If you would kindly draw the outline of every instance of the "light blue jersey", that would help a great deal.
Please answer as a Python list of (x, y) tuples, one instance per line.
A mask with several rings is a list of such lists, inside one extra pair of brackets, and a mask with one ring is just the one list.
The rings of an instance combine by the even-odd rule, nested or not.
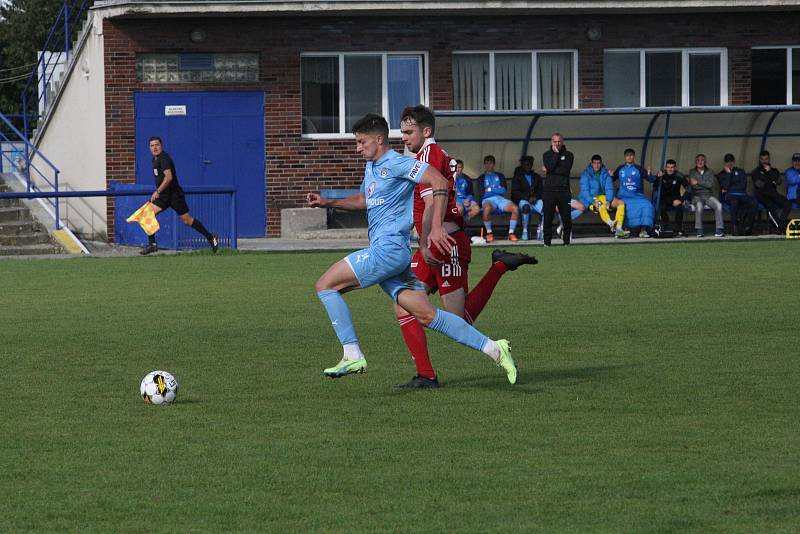
[(377, 161), (367, 161), (365, 168), (365, 176), (360, 189), (366, 198), (369, 240), (372, 245), (384, 237), (400, 237), (408, 244), (410, 230), (413, 225), (413, 190), (428, 168), (428, 164), (400, 154), (393, 150), (390, 150)]

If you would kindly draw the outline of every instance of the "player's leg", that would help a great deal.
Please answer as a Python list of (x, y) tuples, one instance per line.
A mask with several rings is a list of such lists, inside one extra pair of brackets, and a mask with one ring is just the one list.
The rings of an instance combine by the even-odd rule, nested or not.
[(526, 242), (529, 238), (528, 233), (529, 221), (530, 223), (531, 205), (528, 200), (522, 199), (518, 205), (518, 211), (520, 212), (522, 220), (522, 240)]
[(172, 206), (184, 224), (192, 228), (204, 236), (207, 240), (212, 248), (213, 253), (217, 251), (219, 245), (218, 238), (206, 229), (206, 228), (200, 220), (195, 218), (190, 214), (188, 205), (183, 194), (173, 195), (172, 202)]
[[(404, 340), (416, 369), (416, 375), (406, 384), (400, 387), (438, 387), (437, 377), (432, 365), (428, 349), (426, 336), (423, 326), (417, 321), (415, 317), (395, 303), (394, 309)], [(417, 251), (411, 262), (411, 269), (424, 286), (427, 293), (431, 293), (435, 287), (436, 279), (432, 267), (426, 263), (421, 253)]]
[(491, 216), (493, 212), (494, 208), (492, 203), (489, 198), (485, 198), (481, 200), (482, 218), (484, 226), (486, 233), (485, 237), (487, 242), (492, 242), (494, 239), (492, 228)]
[(326, 310), (334, 330), (343, 348), (343, 358), (336, 366), (323, 370), (324, 374), (333, 378), (355, 373), (363, 373), (366, 369), (366, 361), (359, 345), (349, 308), (341, 294), (361, 287), (355, 270), (351, 265), (355, 262), (351, 259), (370, 255), (370, 249), (362, 249), (335, 263), (319, 278), (315, 285), (315, 289), (319, 298)]
[[(511, 356), (510, 346), (506, 340), (500, 340), (495, 342), (477, 330), (455, 314), (433, 307), (424, 291), (402, 288), (395, 293), (396, 302), (420, 321), (423, 325), (447, 336), (457, 342), (487, 355), (499, 366), (505, 370), (510, 383), (515, 384), (517, 376), (517, 371)], [(393, 291), (391, 287), (382, 283), (385, 291), (391, 294)]]
[(509, 213), (510, 215), (508, 239), (511, 241), (518, 241), (515, 232), (518, 222), (519, 216), (519, 211), (515, 203), (506, 198), (496, 197), (498, 200), (498, 211), (502, 213)]
[(569, 199), (570, 213), (570, 217), (573, 221), (583, 214), (585, 208), (580, 207), (581, 203), (574, 199)]
[(618, 198), (614, 198), (611, 204), (611, 207), (616, 210), (615, 217), (615, 229), (622, 229), (625, 217), (625, 202)]
[[(602, 221), (610, 227), (613, 233), (614, 227), (614, 223), (611, 219), (607, 206), (607, 197), (604, 195), (599, 195), (593, 198), (593, 202), (597, 202), (600, 206), (596, 210)], [(591, 210), (595, 210), (594, 205), (587, 207)], [(573, 206), (576, 207), (575, 204), (576, 201), (573, 201)], [(584, 210), (586, 209), (584, 206)]]
[(480, 208), (476, 202), (471, 200), (469, 205), (468, 212), (468, 218), (472, 218), (477, 216), (480, 212)]
[(683, 222), (684, 212), (683, 200), (678, 198), (672, 200), (672, 205), (675, 210), (675, 227), (676, 231), (679, 236), (683, 236), (684, 234)]
[(492, 252), (492, 263), (490, 267), (478, 283), (466, 296), (463, 316), (466, 321), (473, 324), (487, 304), (502, 276), (508, 271), (516, 270), (519, 266), (527, 264), (533, 265), (538, 263), (537, 258), (521, 253), (513, 253), (498, 249)]

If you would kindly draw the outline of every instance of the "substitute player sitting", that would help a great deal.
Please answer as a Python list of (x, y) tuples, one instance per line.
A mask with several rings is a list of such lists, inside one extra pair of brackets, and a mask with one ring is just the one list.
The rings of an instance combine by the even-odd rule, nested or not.
[[(448, 197), (443, 226), (454, 242), (450, 254), (441, 254), (437, 249), (426, 247), (426, 237), (430, 231), (434, 205), (431, 187), (419, 184), (414, 189), (414, 224), (420, 239), (420, 247), (412, 259), (411, 268), (428, 293), (439, 292), (445, 309), (463, 318), (472, 324), (484, 308), (502, 275), (524, 264), (536, 264), (535, 258), (522, 254), (514, 254), (499, 250), (492, 252), (492, 264), (487, 272), (472, 291), (468, 293), (468, 274), (471, 257), (471, 244), (464, 228), (464, 221), (457, 208), (452, 180), (448, 185)], [(434, 139), (435, 115), (426, 107), (421, 105), (403, 109), (400, 125), (403, 142), (409, 151), (416, 154), (417, 160), (425, 162), (447, 177), (454, 162)], [(402, 332), (418, 374), (401, 387), (419, 388), (438, 387), (438, 380), (431, 363), (424, 330), (416, 319), (396, 304), (395, 309)]]
[(515, 203), (504, 196), (507, 191), (507, 184), (505, 176), (501, 173), (495, 171), (495, 157), (488, 154), (484, 159), (485, 172), (477, 178), (478, 195), (480, 198), (483, 220), (486, 231), (485, 240), (491, 243), (494, 239), (491, 218), (493, 213), (499, 214), (510, 213), (510, 218), (508, 238), (511, 241), (518, 241), (515, 232), (519, 215), (519, 211)]
[(480, 211), (480, 209), (474, 197), (473, 190), (472, 179), (463, 173), (464, 164), (462, 160), (457, 159), (455, 169), (454, 176), (456, 196), (456, 206), (461, 216), (467, 221), (471, 218), (477, 216)]
[(349, 309), (343, 297), (344, 293), (378, 284), (401, 307), (423, 325), (439, 332), (464, 345), (484, 353), (505, 370), (509, 382), (516, 383), (517, 371), (512, 358), (509, 343), (505, 340), (494, 341), (481, 333), (458, 316), (432, 306), (422, 286), (411, 270), (410, 231), (413, 221), (413, 193), (416, 183), (431, 187), (434, 207), (425, 241), (427, 248), (436, 248), (441, 254), (449, 254), (454, 239), (446, 233), (442, 224), (449, 195), (447, 178), (426, 163), (402, 155), (389, 148), (389, 124), (380, 115), (368, 114), (353, 125), (357, 151), (367, 162), (360, 192), (343, 199), (326, 199), (315, 193), (307, 194), (307, 200), (310, 206), (357, 210), (367, 208), (369, 247), (355, 252), (331, 266), (317, 281), (315, 288), (343, 348), (343, 356), (338, 364), (323, 371), (325, 375), (334, 378), (366, 371), (367, 364), (358, 342)]
[[(599, 214), (602, 221), (607, 224), (617, 238), (629, 238), (630, 232), (622, 228), (625, 214), (625, 205), (620, 199), (615, 198), (614, 191), (613, 178), (604, 164), (600, 155), (595, 154), (591, 158), (590, 163), (582, 173), (580, 179), (580, 190), (578, 201), (573, 201), (573, 207), (582, 211), (588, 209)], [(609, 207), (616, 209), (615, 220), (611, 219), (609, 212)]]

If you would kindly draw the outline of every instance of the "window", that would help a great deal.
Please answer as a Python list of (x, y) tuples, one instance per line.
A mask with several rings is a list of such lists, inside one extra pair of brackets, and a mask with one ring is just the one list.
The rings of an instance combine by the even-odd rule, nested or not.
[(454, 108), (461, 110), (519, 110), (542, 109), (569, 109), (577, 107), (577, 51), (509, 51), (505, 52), (458, 52), (453, 55), (452, 69)]
[(645, 49), (641, 50), (605, 50), (604, 55), (604, 105), (609, 108), (634, 107), (722, 106), (728, 103), (727, 70), (727, 53), (725, 49), (678, 49), (656, 50)]
[(335, 53), (331, 54), (310, 54), (301, 56), (302, 124), (302, 134), (307, 135), (340, 135), (350, 133), (354, 123), (367, 113), (378, 113), (386, 117), (393, 133), (398, 133), (400, 115), (406, 106), (426, 103), (425, 54), (355, 53), (351, 54)]
[(751, 105), (800, 105), (800, 47), (767, 47), (753, 49), (751, 59)]
[(259, 78), (259, 58), (258, 54), (243, 53), (239, 54), (210, 54), (189, 53), (185, 54), (137, 54), (136, 65), (137, 81), (145, 83), (220, 83), (243, 82), (257, 82)]

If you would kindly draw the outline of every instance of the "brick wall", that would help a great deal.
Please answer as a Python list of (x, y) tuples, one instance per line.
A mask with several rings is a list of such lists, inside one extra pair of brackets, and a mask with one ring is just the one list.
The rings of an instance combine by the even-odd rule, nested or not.
[[(729, 74), (729, 101), (732, 106), (750, 103), (750, 47), (760, 45), (800, 45), (800, 12), (771, 13), (601, 16), (579, 14), (570, 16), (500, 17), (458, 19), (452, 16), (420, 21), (395, 16), (391, 21), (366, 17), (351, 18), (317, 17), (289, 18), (117, 19), (104, 21), (106, 96), (106, 147), (108, 180), (135, 181), (133, 91), (153, 91), (264, 90), (265, 96), (267, 235), (274, 236), (280, 232), (280, 208), (301, 205), (306, 192), (332, 187), (357, 187), (363, 174), (363, 163), (355, 153), (353, 140), (310, 140), (301, 138), (300, 53), (318, 51), (428, 51), (430, 60), (430, 98), (433, 109), (452, 109), (451, 59), (453, 50), (578, 49), (580, 107), (594, 108), (603, 106), (603, 52), (604, 48), (719, 47), (728, 48)], [(238, 85), (200, 84), (143, 85), (136, 81), (135, 60), (137, 53), (195, 52), (260, 52), (260, 82)], [(188, 38), (191, 29), (202, 27), (208, 35), (204, 44), (193, 44)], [(603, 34), (599, 41), (589, 41), (584, 34), (590, 25), (601, 26)], [(109, 239), (113, 239), (113, 198), (108, 201)]]

